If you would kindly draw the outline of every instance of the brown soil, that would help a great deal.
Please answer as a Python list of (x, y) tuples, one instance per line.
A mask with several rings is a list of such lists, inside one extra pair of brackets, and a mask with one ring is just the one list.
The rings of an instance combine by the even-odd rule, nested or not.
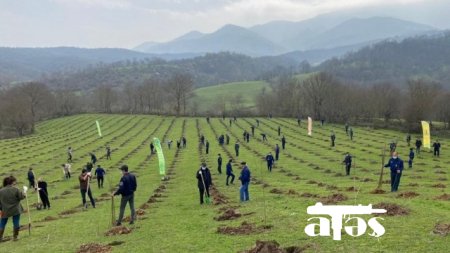
[(408, 192), (404, 192), (397, 195), (397, 198), (411, 198), (419, 196), (419, 194), (415, 192), (410, 191)]
[(107, 236), (118, 235), (119, 235), (131, 233), (132, 230), (124, 226), (116, 226), (118, 227), (114, 227), (104, 234)]
[(437, 188), (446, 188), (446, 185), (440, 183), (438, 184), (432, 185), (432, 187)]
[(270, 186), (269, 184), (265, 183), (262, 185), (264, 189), (265, 188), (266, 188)]
[(348, 199), (348, 197), (340, 193), (335, 193), (331, 195), (326, 197), (322, 197), (320, 200), (321, 203), (326, 204), (335, 204), (341, 201), (344, 201)]
[(327, 185), (326, 189), (327, 187), (327, 190), (336, 190), (339, 188), (337, 186), (333, 185)]
[(305, 251), (307, 249), (311, 247), (311, 245), (309, 244), (305, 246), (302, 247), (294, 246), (284, 248), (280, 247), (279, 243), (273, 240), (274, 241), (261, 241), (257, 240), (255, 246), (249, 250), (244, 251), (241, 253), (301, 253)]
[(73, 214), (79, 211), (76, 209), (68, 209), (70, 210), (61, 211), (63, 212), (59, 213), (59, 215), (68, 215)]
[(444, 224), (446, 223), (439, 223), (441, 224), (436, 224), (436, 225), (433, 230), (433, 233), (436, 234), (443, 236), (450, 234), (450, 223)]
[(220, 221), (227, 220), (231, 220), (236, 219), (242, 216), (242, 214), (234, 209), (230, 209), (232, 208), (225, 210), (223, 214), (219, 216), (214, 218), (215, 220)]
[(65, 191), (60, 195), (67, 195), (73, 193), (70, 191)]
[(383, 194), (387, 192), (381, 189), (376, 189), (372, 191), (369, 193), (374, 194)]
[(57, 218), (52, 216), (48, 216), (44, 218), (43, 221), (53, 221), (59, 219)]
[(218, 233), (232, 235), (246, 235), (254, 233), (258, 233), (271, 228), (271, 226), (261, 227), (257, 227), (253, 224), (243, 221), (240, 226), (236, 227), (220, 226), (217, 230)]
[(276, 188), (275, 188), (271, 190), (270, 189), (270, 193), (279, 194), (283, 194), (283, 191)]
[(114, 241), (107, 244), (110, 246), (116, 246), (126, 243), (123, 241)]
[(295, 190), (291, 189), (289, 189), (287, 193), (289, 195), (297, 195), (298, 194)]
[(446, 172), (441, 170), (439, 170), (434, 173), (438, 174), (446, 174)]
[(387, 211), (386, 213), (382, 214), (374, 214), (377, 215), (398, 216), (404, 215), (408, 215), (410, 211), (408, 209), (396, 204), (390, 203), (383, 202), (373, 205), (373, 208), (384, 209), (388, 210)]
[(104, 193), (99, 196), (101, 197), (111, 197), (111, 194), (109, 193)]
[(316, 184), (319, 183), (313, 180), (309, 180), (305, 183), (310, 184)]
[(357, 188), (356, 188), (352, 186), (353, 187), (346, 188), (345, 190), (349, 192), (356, 192), (357, 190)]
[(95, 243), (91, 243), (87, 244), (81, 245), (77, 252), (78, 253), (107, 253), (112, 252), (112, 247), (108, 245), (103, 245)]
[(310, 198), (311, 197), (318, 198), (319, 196), (319, 195), (306, 192), (304, 193), (303, 193), (299, 196), (304, 197)]
[(302, 179), (298, 176), (297, 176), (293, 179), (295, 180), (299, 180)]
[(320, 187), (322, 187), (326, 185), (327, 184), (325, 184), (321, 182), (320, 181), (317, 185)]
[(142, 209), (147, 209), (151, 206), (146, 203), (143, 204), (139, 207)]
[(142, 209), (137, 209), (136, 212), (137, 217), (138, 216), (142, 216), (145, 215), (146, 212)]
[(407, 185), (411, 187), (416, 187), (420, 185), (416, 183), (411, 183)]
[(360, 181), (362, 182), (371, 182), (375, 180), (369, 178), (365, 178)]
[(344, 176), (343, 175), (342, 173), (337, 173), (333, 176), (338, 177)]
[(443, 181), (447, 181), (447, 178), (443, 177), (441, 177), (436, 180)]
[(447, 194), (445, 193), (441, 195), (436, 197), (435, 199), (438, 200), (450, 200), (450, 194)]

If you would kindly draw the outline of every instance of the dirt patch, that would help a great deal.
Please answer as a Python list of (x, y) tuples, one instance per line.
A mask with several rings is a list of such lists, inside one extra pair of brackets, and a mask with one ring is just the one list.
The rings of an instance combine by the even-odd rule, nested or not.
[(45, 221), (53, 221), (58, 219), (58, 218), (51, 216), (47, 216), (42, 220)]
[(408, 186), (412, 187), (416, 187), (420, 185), (416, 183), (409, 183)]
[(333, 175), (336, 177), (340, 177), (344, 175), (341, 173), (337, 173)]
[(273, 240), (274, 241), (261, 241), (257, 240), (255, 246), (249, 250), (244, 251), (241, 253), (301, 253), (312, 246), (312, 245), (309, 244), (302, 247), (295, 246), (287, 247), (284, 248), (280, 247), (279, 243)]
[(360, 181), (362, 182), (371, 182), (375, 180), (369, 178), (365, 178)]
[(140, 208), (143, 209), (147, 209), (151, 206), (149, 204), (145, 203), (141, 205)]
[(126, 243), (123, 241), (114, 241), (109, 243), (106, 245), (112, 246), (116, 246)]
[(222, 226), (217, 229), (217, 232), (221, 234), (236, 235), (246, 235), (254, 233), (258, 233), (271, 228), (271, 226), (261, 227), (257, 227), (253, 224), (243, 221), (240, 226), (236, 227), (234, 227)]
[(287, 193), (289, 195), (297, 195), (298, 194), (295, 190), (291, 189), (289, 189)]
[(266, 188), (270, 186), (269, 184), (265, 183), (261, 186), (264, 188)]
[(335, 204), (341, 201), (344, 201), (348, 199), (348, 197), (340, 193), (335, 193), (326, 197), (321, 198), (320, 201), (321, 203), (326, 204)]
[(436, 225), (433, 230), (433, 233), (436, 234), (443, 236), (450, 234), (450, 223), (439, 223), (441, 224), (436, 224)]
[(356, 188), (352, 186), (353, 187), (346, 188), (345, 190), (349, 192), (354, 192), (358, 191), (357, 188)]
[(104, 193), (99, 196), (101, 197), (111, 197), (111, 194), (109, 193)]
[(279, 194), (283, 194), (283, 191), (276, 188), (275, 188), (271, 190), (270, 189), (270, 193)]
[(383, 194), (387, 192), (381, 189), (378, 189), (378, 188), (370, 192), (372, 194)]
[(446, 201), (450, 200), (450, 194), (445, 194), (445, 193), (439, 196), (435, 197), (436, 200), (448, 200)]
[(440, 183), (438, 184), (433, 185), (430, 187), (437, 188), (446, 188), (446, 185)]
[(302, 179), (298, 176), (297, 176), (293, 179), (296, 180), (300, 180)]
[(291, 173), (287, 173), (286, 176), (293, 177), (291, 176), (295, 176), (295, 175)]
[(81, 245), (77, 252), (78, 253), (107, 253), (112, 252), (112, 247), (108, 245), (103, 245), (95, 243), (91, 243), (87, 244)]
[(225, 210), (223, 214), (219, 216), (214, 218), (214, 219), (218, 221), (231, 220), (236, 219), (242, 216), (242, 214), (234, 209), (230, 209), (232, 208)]
[(384, 209), (388, 210), (387, 211), (386, 213), (382, 214), (376, 214), (374, 215), (378, 215), (397, 216), (408, 215), (410, 211), (408, 209), (396, 204), (390, 203), (383, 202), (373, 205), (373, 208)]
[(319, 195), (306, 192), (307, 193), (303, 193), (299, 196), (309, 198), (311, 197), (318, 198), (319, 196)]
[(326, 189), (329, 190), (336, 190), (339, 188), (337, 186), (333, 185), (327, 185)]
[(443, 181), (447, 181), (447, 178), (443, 177), (441, 177), (436, 180)]
[(309, 180), (305, 183), (310, 184), (317, 184), (318, 182), (313, 180)]
[(72, 193), (71, 191), (65, 191), (60, 195), (68, 195)]
[(397, 195), (397, 198), (411, 198), (419, 196), (419, 194), (415, 192), (410, 191), (408, 192), (401, 193)]
[(105, 233), (106, 236), (119, 235), (127, 234), (131, 233), (132, 230), (124, 226), (116, 226), (118, 227), (114, 227)]
[(73, 214), (79, 211), (76, 209), (68, 209), (70, 210), (61, 211), (63, 212), (59, 213), (59, 215), (68, 215)]
[(136, 212), (137, 217), (138, 216), (142, 216), (145, 215), (146, 212), (142, 209), (137, 209)]
[(438, 174), (446, 174), (446, 172), (441, 170), (439, 170), (434, 173)]
[(329, 174), (333, 172), (329, 169), (328, 169), (323, 172), (327, 174)]

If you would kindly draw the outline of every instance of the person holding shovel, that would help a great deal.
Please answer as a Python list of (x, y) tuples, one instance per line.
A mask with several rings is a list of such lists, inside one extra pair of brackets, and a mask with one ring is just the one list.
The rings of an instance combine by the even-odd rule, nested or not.
[[(20, 216), (23, 211), (23, 207), (20, 203), (20, 201), (26, 198), (26, 192), (23, 192), (16, 187), (17, 181), (15, 177), (11, 176), (4, 178), (3, 183), (3, 188), (0, 189), (0, 211), (1, 215), (0, 228), (0, 243), (3, 239), (3, 236), (5, 227), (9, 218), (12, 217), (13, 223), (13, 239), (14, 241), (18, 240), (19, 231), (20, 227)], [(27, 188), (24, 186), (24, 190)]]
[(404, 166), (403, 164), (403, 160), (401, 160), (398, 156), (398, 154), (395, 150), (392, 154), (392, 158), (389, 161), (384, 167), (389, 167), (391, 171), (391, 192), (397, 192), (399, 186), (400, 180)]
[(204, 161), (201, 165), (200, 169), (197, 171), (196, 176), (198, 182), (198, 186), (200, 195), (200, 204), (202, 204), (205, 202), (204, 200), (204, 196), (206, 196), (206, 202), (207, 204), (209, 202), (210, 196), (209, 192), (209, 188), (212, 184), (212, 180), (210, 171), (207, 167), (206, 163)]
[(50, 209), (50, 205), (47, 188), (47, 183), (40, 177), (38, 180), (37, 187), (37, 191), (38, 189), (39, 196), (42, 202), (44, 210), (45, 209)]
[(113, 195), (122, 195), (120, 207), (120, 211), (116, 226), (120, 226), (123, 218), (126, 205), (128, 202), (130, 208), (131, 214), (131, 218), (129, 224), (134, 224), (136, 217), (134, 205), (134, 192), (136, 191), (137, 187), (136, 177), (132, 174), (128, 172), (128, 165), (123, 165), (119, 168), (122, 172), (122, 178), (120, 179), (119, 188)]
[(80, 190), (82, 198), (82, 202), (84, 207), (87, 208), (86, 197), (86, 192), (88, 195), (90, 200), (93, 207), (94, 209), (95, 207), (95, 201), (92, 195), (90, 184), (91, 174), (91, 172), (88, 172), (87, 169), (82, 169), (82, 172), (79, 177), (80, 186)]

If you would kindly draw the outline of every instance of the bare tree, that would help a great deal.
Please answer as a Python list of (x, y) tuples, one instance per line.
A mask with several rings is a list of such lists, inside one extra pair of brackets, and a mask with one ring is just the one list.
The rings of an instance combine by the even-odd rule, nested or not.
[(398, 114), (400, 110), (401, 93), (399, 88), (390, 83), (384, 82), (386, 83), (379, 83), (374, 85), (369, 89), (370, 93), (370, 101), (368, 101), (372, 107), (374, 117), (380, 117), (384, 119), (385, 123), (388, 123), (390, 119), (395, 118)]
[(53, 98), (51, 92), (45, 84), (36, 82), (29, 82), (23, 84), (19, 87), (20, 91), (24, 96), (28, 105), (28, 108), (31, 114), (32, 119), (31, 130), (33, 134), (35, 127), (35, 122), (40, 119), (38, 117), (50, 113), (46, 110), (41, 110), (44, 108), (48, 108), (48, 104)]
[(102, 85), (97, 87), (94, 91), (94, 95), (95, 103), (100, 111), (106, 113), (112, 113), (112, 106), (116, 97), (116, 93), (113, 89), (112, 87), (106, 85)]
[(336, 81), (332, 77), (332, 76), (322, 72), (321, 73), (315, 74), (303, 81), (302, 86), (303, 99), (305, 100), (305, 104), (315, 119), (322, 119), (324, 115), (324, 103), (328, 100), (333, 99), (334, 94), (332, 92), (333, 85), (336, 85)]
[(176, 73), (169, 79), (167, 84), (168, 92), (174, 100), (174, 108), (177, 116), (179, 116), (181, 112), (186, 113), (187, 101), (193, 89), (193, 82), (192, 77), (188, 74)]

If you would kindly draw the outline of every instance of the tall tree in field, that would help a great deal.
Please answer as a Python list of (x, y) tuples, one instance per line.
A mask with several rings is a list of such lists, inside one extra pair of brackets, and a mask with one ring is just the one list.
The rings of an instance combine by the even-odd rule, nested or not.
[(97, 106), (100, 111), (106, 113), (111, 113), (112, 111), (112, 106), (116, 97), (116, 93), (113, 89), (112, 87), (105, 85), (101, 85), (96, 88), (94, 92), (94, 98)]
[(38, 119), (39, 121), (39, 117), (44, 115), (48, 113), (48, 111), (43, 109), (48, 108), (48, 104), (53, 98), (51, 92), (45, 84), (37, 82), (30, 82), (22, 84), (19, 88), (20, 90), (19, 92), (23, 94), (31, 114), (31, 133), (34, 133), (35, 123)]
[(187, 101), (192, 92), (193, 88), (193, 83), (192, 76), (188, 74), (180, 73), (175, 73), (167, 82), (167, 90), (172, 99), (174, 99), (174, 108), (177, 116), (179, 116), (181, 112), (186, 113)]
[(385, 83), (379, 83), (372, 86), (369, 90), (370, 97), (370, 101), (366, 101), (371, 104), (370, 105), (375, 117), (379, 117), (383, 118), (386, 124), (393, 118), (398, 115), (399, 111), (400, 111), (401, 93), (398, 87), (395, 86), (391, 83), (383, 82)]
[(322, 119), (324, 115), (324, 106), (326, 101), (334, 98), (332, 97), (339, 94), (333, 94), (333, 87), (337, 82), (333, 79), (331, 75), (321, 72), (322, 73), (315, 74), (304, 80), (301, 86), (302, 91), (305, 104), (309, 111), (315, 119)]

